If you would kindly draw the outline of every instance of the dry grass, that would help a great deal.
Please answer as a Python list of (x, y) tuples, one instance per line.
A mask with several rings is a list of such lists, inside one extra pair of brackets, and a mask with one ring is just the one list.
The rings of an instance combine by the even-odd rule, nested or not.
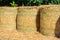
[[(27, 32), (22, 32), (12, 31), (10, 32), (6, 30), (4, 31), (5, 30), (1, 31), (0, 29), (0, 40), (60, 40), (60, 39), (55, 38), (57, 37), (48, 36), (44, 36), (41, 34), (37, 32), (35, 33), (27, 33), (29, 32), (25, 33)], [(2, 36), (2, 34), (3, 34), (3, 35)]]
[[(4, 29), (4, 30), (1, 29), (0, 31), (0, 40), (60, 40), (60, 39), (57, 38), (52, 36), (46, 36), (39, 33), (37, 32), (22, 32), (21, 31), (19, 32), (19, 31), (17, 31), (15, 29), (10, 31)], [(48, 6), (43, 6), (43, 8), (49, 7)], [(28, 20), (26, 20), (27, 21), (27, 25), (29, 22)], [(58, 19), (54, 16), (55, 19)], [(46, 17), (51, 14), (50, 13)], [(48, 20), (51, 20), (49, 19), (50, 17), (48, 18)], [(49, 22), (49, 21), (46, 21), (46, 22)], [(32, 24), (28, 26), (31, 26)], [(34, 22), (33, 24), (36, 23)], [(32, 16), (32, 18), (34, 17)], [(39, 6), (42, 7), (42, 6)], [(24, 24), (24, 25), (27, 26)], [(49, 25), (46, 25), (49, 26)], [(23, 29), (24, 27), (22, 28)], [(48, 24), (50, 24), (48, 23)], [(35, 24), (35, 25), (37, 25)], [(29, 29), (27, 28), (27, 29)], [(54, 5), (55, 6), (55, 5)], [(30, 14), (30, 13), (29, 13)], [(26, 17), (27, 18), (27, 17)], [(47, 19), (47, 18), (46, 19)], [(53, 19), (53, 18), (52, 18)], [(30, 19), (29, 19), (30, 20)], [(23, 20), (24, 21), (24, 20)], [(53, 21), (53, 20), (52, 21)], [(43, 22), (43, 21), (42, 22)], [(44, 26), (44, 25), (43, 25)], [(35, 26), (34, 26), (35, 27)], [(32, 27), (31, 27), (32, 28)], [(34, 28), (33, 28), (34, 29)], [(36, 30), (35, 31), (36, 31)]]

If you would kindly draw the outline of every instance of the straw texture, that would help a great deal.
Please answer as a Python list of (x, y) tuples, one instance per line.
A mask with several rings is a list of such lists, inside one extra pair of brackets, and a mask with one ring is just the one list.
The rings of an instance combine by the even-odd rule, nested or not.
[(56, 5), (51, 5), (53, 6), (48, 6), (45, 8), (43, 8), (42, 12), (40, 14), (40, 32), (44, 35), (55, 36), (56, 33), (60, 33), (60, 31), (58, 27), (59, 27), (59, 23), (57, 23), (58, 20), (60, 16), (60, 6)]
[(37, 11), (36, 7), (21, 7), (18, 9), (17, 22), (17, 30), (23, 32), (36, 32), (37, 28), (36, 30), (36, 19)]
[(9, 7), (0, 7), (0, 29), (11, 30), (15, 30), (16, 28), (16, 18), (17, 12), (17, 8)]

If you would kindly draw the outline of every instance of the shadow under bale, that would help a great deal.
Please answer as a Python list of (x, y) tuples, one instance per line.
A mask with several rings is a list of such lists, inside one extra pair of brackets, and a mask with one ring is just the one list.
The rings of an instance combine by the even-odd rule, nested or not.
[(36, 18), (36, 23), (37, 31), (40, 32), (40, 11), (38, 10)]
[(59, 17), (56, 23), (55, 34), (56, 37), (59, 38), (60, 38), (60, 17)]
[(36, 20), (36, 24), (37, 32), (40, 32), (40, 14), (43, 8), (39, 8), (38, 12), (37, 13)]

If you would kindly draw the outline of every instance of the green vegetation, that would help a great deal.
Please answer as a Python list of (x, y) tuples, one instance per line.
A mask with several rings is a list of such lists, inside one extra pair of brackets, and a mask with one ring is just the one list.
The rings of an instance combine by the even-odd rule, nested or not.
[(56, 4), (60, 4), (60, 0), (0, 0), (0, 6), (14, 6), (12, 7), (19, 6), (36, 6), (43, 5)]
[(25, 6), (37, 6), (41, 5), (42, 1), (43, 0), (24, 0), (23, 2)]
[(12, 3), (10, 3), (12, 7), (16, 7), (17, 5), (13, 0)]

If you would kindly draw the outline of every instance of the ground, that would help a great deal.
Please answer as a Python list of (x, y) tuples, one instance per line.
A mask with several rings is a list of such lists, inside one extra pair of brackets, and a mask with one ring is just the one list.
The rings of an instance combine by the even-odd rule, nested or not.
[(8, 31), (0, 30), (0, 40), (60, 40), (60, 39), (56, 38), (57, 37), (48, 36), (44, 36), (41, 34), (37, 32), (35, 33), (30, 33), (24, 32), (12, 31)]

